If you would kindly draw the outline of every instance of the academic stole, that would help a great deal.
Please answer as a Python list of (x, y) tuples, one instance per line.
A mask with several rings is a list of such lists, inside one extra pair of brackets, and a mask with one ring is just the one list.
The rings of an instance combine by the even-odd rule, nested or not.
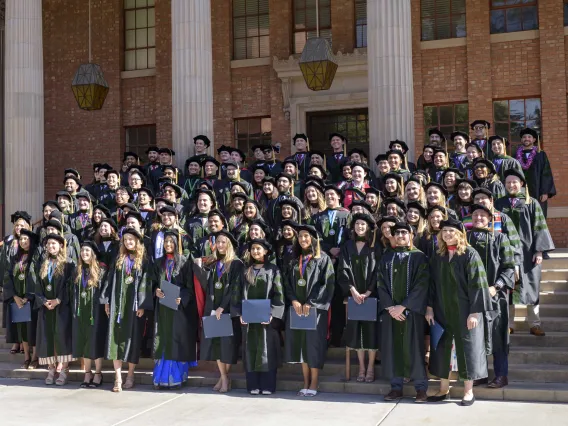
[[(125, 284), (129, 285), (129, 284), (133, 283), (134, 279), (132, 276), (132, 272), (134, 261), (129, 255), (125, 256), (121, 273), (121, 283), (119, 297), (119, 305), (118, 310), (117, 323), (120, 324), (122, 317), (122, 312), (126, 297), (127, 289), (123, 292), (123, 285)], [(135, 304), (137, 305), (137, 299), (135, 294)], [(136, 311), (137, 307), (135, 305)]]
[(307, 282), (308, 281), (304, 278), (304, 274), (306, 270), (308, 264), (312, 257), (311, 255), (305, 256), (307, 257), (303, 257), (303, 255), (300, 255), (298, 266), (299, 272), (300, 277), (297, 282), (298, 286), (302, 287), (306, 286)]
[(16, 264), (14, 272), (13, 271), (15, 278), (17, 275), (17, 281), (19, 285), (22, 285), (22, 287), (18, 289), (16, 287), (16, 294), (25, 296), (25, 287), (26, 278), (25, 269), (27, 266), (27, 262), (28, 254), (23, 254), (20, 259), (20, 261)]
[[(80, 297), (77, 306), (77, 316), (80, 317), (81, 315), (81, 303), (86, 300), (88, 294), (87, 289), (89, 276), (90, 274), (88, 269), (84, 268), (82, 272), (81, 281)], [(90, 324), (94, 326), (93, 307), (94, 291), (94, 287), (90, 287), (91, 298), (90, 301)]]

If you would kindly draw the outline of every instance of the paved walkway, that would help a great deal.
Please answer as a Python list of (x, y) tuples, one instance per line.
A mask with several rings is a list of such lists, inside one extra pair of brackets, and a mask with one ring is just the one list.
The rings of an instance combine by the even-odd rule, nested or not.
[(270, 397), (253, 397), (240, 390), (224, 395), (215, 394), (203, 388), (187, 388), (177, 392), (160, 391), (155, 393), (150, 386), (140, 386), (134, 391), (125, 391), (118, 395), (110, 392), (111, 384), (105, 384), (100, 390), (77, 389), (75, 382), (62, 388), (45, 386), (42, 381), (34, 380), (0, 379), (0, 406), (2, 410), (2, 426), (42, 425), (75, 426), (134, 425), (138, 426), (153, 425), (173, 426), (178, 425), (213, 426), (267, 425), (314, 426), (355, 425), (359, 426), (446, 425), (495, 425), (504, 423), (517, 426), (552, 425), (566, 424), (568, 416), (568, 405), (554, 404), (479, 401), (472, 407), (460, 407), (458, 401), (435, 404), (417, 405), (409, 399), (397, 404), (386, 403), (371, 395), (365, 395), (322, 393), (314, 399), (299, 398), (290, 392), (280, 392)]

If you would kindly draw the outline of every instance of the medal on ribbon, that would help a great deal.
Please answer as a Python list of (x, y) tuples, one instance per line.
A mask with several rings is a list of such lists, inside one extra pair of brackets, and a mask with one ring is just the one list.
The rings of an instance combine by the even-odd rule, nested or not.
[(218, 280), (215, 284), (215, 289), (219, 290), (223, 288), (223, 285), (221, 281), (223, 275), (225, 271), (225, 265), (218, 261), (216, 265), (216, 272)]
[(307, 256), (305, 259), (301, 254), (299, 261), (299, 271), (300, 277), (297, 282), (298, 287), (303, 287), (307, 285), (307, 281), (304, 277), (305, 270), (309, 261), (311, 258), (311, 256)]

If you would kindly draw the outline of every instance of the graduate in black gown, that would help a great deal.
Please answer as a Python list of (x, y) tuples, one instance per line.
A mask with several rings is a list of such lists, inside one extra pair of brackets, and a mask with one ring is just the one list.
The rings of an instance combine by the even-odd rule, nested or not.
[(482, 323), (485, 313), (492, 310), (486, 272), (478, 252), (467, 244), (465, 229), (460, 221), (450, 219), (441, 223), (440, 239), (438, 238), (439, 249), (429, 260), (431, 279), (429, 299), (426, 316), (427, 321), (431, 324), (438, 323), (444, 330), (437, 346), (431, 345), (429, 368), (430, 373), (440, 378), (440, 391), (427, 399), (431, 401), (442, 401), (449, 396), (449, 376), (451, 371), (457, 371), (459, 380), (464, 380), (464, 395), (461, 404), (468, 407), (476, 401), (473, 392), (473, 381), (488, 377), (484, 328)]
[[(351, 232), (351, 238), (342, 245), (338, 261), (337, 280), (337, 285), (341, 287), (345, 295), (350, 295), (358, 305), (364, 303), (367, 298), (377, 298), (376, 279), (375, 273), (376, 263), (374, 244), (374, 231), (376, 224), (372, 216), (363, 212), (352, 215), (350, 224)], [(375, 377), (375, 363), (376, 353), (379, 347), (378, 343), (377, 322), (365, 321), (347, 320), (344, 335), (346, 347), (357, 351), (359, 365), (358, 382), (373, 382)], [(368, 352), (368, 365), (365, 369), (365, 352)]]
[(382, 375), (390, 380), (391, 390), (385, 397), (386, 402), (402, 399), (404, 378), (412, 378), (416, 393), (415, 403), (427, 402), (426, 392), (428, 387), (427, 377), (424, 361), (425, 355), (424, 340), (425, 314), (427, 305), (430, 276), (426, 255), (413, 247), (414, 227), (403, 222), (399, 222), (390, 229), (395, 241), (394, 249), (384, 254), (378, 263), (377, 270), (377, 286), (379, 298), (379, 304), (381, 347), (381, 363)]
[(493, 310), (485, 315), (484, 322), (486, 337), (487, 354), (493, 354), (493, 361), (495, 377), (489, 384), (489, 388), (502, 388), (508, 384), (508, 362), (509, 342), (508, 321), (509, 291), (514, 289), (514, 253), (507, 237), (504, 233), (494, 231), (492, 226), (493, 214), (491, 210), (485, 206), (474, 204), (472, 208), (472, 229), (467, 235), (468, 243), (478, 251), (486, 271)]
[[(271, 246), (266, 240), (252, 239), (248, 244), (251, 260), (250, 265), (242, 270), (238, 284), (235, 288), (233, 304), (231, 308), (233, 314), (239, 316), (242, 327), (242, 350), (247, 382), (247, 391), (253, 395), (269, 395), (275, 392), (277, 368), (281, 365), (281, 350), (278, 332), (271, 324), (274, 319), (282, 319), (284, 315), (284, 298), (281, 280), (280, 270), (269, 261)], [(267, 323), (255, 324), (247, 324), (242, 318), (242, 300), (270, 299), (271, 310), (270, 319)]]
[[(70, 287), (72, 283), (75, 266), (68, 258), (66, 253), (65, 240), (60, 234), (48, 234), (43, 242), (46, 252), (44, 259), (38, 267), (32, 269), (32, 278), (34, 283), (36, 308), (39, 309), (36, 339), (37, 351), (40, 365), (48, 365), (48, 374), (45, 380), (46, 385), (54, 384), (61, 386), (66, 384), (69, 371), (68, 366), (69, 362), (73, 360), (72, 353), (72, 308), (70, 300)], [(55, 379), (56, 372), (60, 375)]]
[(507, 170), (512, 169), (522, 172), (520, 163), (514, 158), (507, 155), (507, 149), (510, 145), (509, 141), (505, 138), (498, 135), (489, 137), (488, 143), (490, 144), (493, 155), (492, 161), (495, 167), (495, 169), (501, 181), (504, 182), (504, 175)]
[[(109, 325), (107, 337), (105, 358), (113, 361), (115, 376), (112, 392), (120, 392), (124, 389), (131, 389), (134, 385), (134, 371), (139, 359), (145, 322), (144, 311), (152, 309), (152, 286), (151, 267), (146, 255), (142, 236), (136, 230), (129, 228), (124, 229), (119, 252), (115, 261), (109, 268), (108, 276), (101, 300), (105, 305), (105, 310), (109, 318)], [(128, 371), (126, 380), (123, 387), (121, 373), (123, 362), (128, 362)]]
[[(212, 255), (207, 257), (203, 261), (203, 267), (195, 267), (205, 298), (204, 316), (214, 315), (219, 319), (222, 314), (231, 314), (231, 304), (234, 288), (238, 283), (243, 267), (242, 261), (236, 256), (237, 242), (231, 233), (227, 229), (223, 229), (213, 235), (215, 239), (215, 248)], [(200, 360), (207, 361), (216, 361), (220, 372), (220, 378), (212, 390), (227, 394), (231, 389), (231, 382), (229, 376), (231, 365), (237, 364), (240, 321), (235, 317), (233, 321), (233, 336), (206, 339), (202, 333), (200, 341)]]
[[(102, 363), (105, 352), (105, 346), (108, 327), (108, 318), (105, 312), (104, 304), (100, 304), (103, 285), (107, 271), (105, 266), (100, 265), (99, 260), (100, 253), (94, 241), (84, 241), (81, 245), (80, 257), (71, 286), (72, 312), (73, 319), (72, 324), (72, 345), (74, 358), (83, 358), (85, 367), (85, 376), (80, 387), (84, 388), (89, 387), (98, 388), (103, 384)], [(93, 375), (91, 368), (93, 359), (95, 364), (95, 374)]]
[[(153, 374), (154, 389), (176, 389), (187, 382), (189, 368), (197, 366), (196, 348), (198, 324), (197, 312), (194, 294), (192, 262), (188, 262), (186, 257), (181, 254), (179, 234), (176, 230), (169, 230), (165, 232), (164, 245), (164, 256), (154, 261), (153, 284), (155, 297), (154, 310), (154, 316), (153, 351), (155, 364)], [(180, 287), (179, 297), (175, 301), (178, 309), (173, 309), (160, 303), (160, 299), (166, 297), (160, 285), (165, 281)]]
[[(5, 302), (6, 328), (6, 343), (19, 344), (24, 354), (24, 359), (23, 369), (35, 369), (39, 365), (36, 353), (36, 331), (38, 311), (35, 307), (35, 291), (30, 274), (31, 268), (35, 268), (37, 260), (36, 251), (39, 239), (35, 233), (27, 229), (20, 229), (18, 243), (18, 249), (15, 255), (11, 257), (9, 264), (4, 268), (3, 283), (3, 298)], [(30, 304), (31, 316), (31, 321), (16, 323), (12, 322), (11, 309), (22, 309), (26, 304)]]
[(547, 215), (548, 200), (556, 195), (556, 190), (553, 176), (549, 160), (546, 153), (540, 147), (541, 142), (538, 133), (532, 129), (527, 128), (520, 131), (521, 143), (516, 152), (515, 158), (520, 163), (526, 179), (530, 194), (540, 202), (545, 219)]
[(283, 273), (284, 281), (284, 287), (287, 303), (299, 315), (308, 315), (311, 307), (316, 308), (317, 322), (316, 330), (291, 330), (290, 325), (290, 313), (286, 318), (285, 361), (289, 363), (301, 363), (304, 381), (303, 386), (297, 395), (312, 397), (317, 395), (319, 371), (324, 366), (327, 347), (328, 320), (330, 304), (334, 294), (335, 274), (333, 265), (329, 256), (320, 250), (319, 237), (317, 230), (311, 225), (298, 225), (295, 229), (298, 236), (298, 244), (297, 253), (301, 253)]
[[(530, 192), (527, 188), (524, 175), (513, 169), (506, 172), (505, 183), (507, 192), (506, 196), (495, 201), (495, 208), (511, 217), (516, 227), (520, 237), (523, 255), (523, 260), (520, 270), (519, 282), (513, 293), (513, 304), (523, 304), (527, 305), (527, 321), (530, 327), (530, 333), (541, 338), (545, 333), (541, 326), (539, 307), (540, 284), (542, 269), (542, 262), (544, 253), (555, 249), (546, 221), (539, 203), (530, 196)], [(510, 326), (513, 326), (515, 307), (513, 305), (510, 310)]]

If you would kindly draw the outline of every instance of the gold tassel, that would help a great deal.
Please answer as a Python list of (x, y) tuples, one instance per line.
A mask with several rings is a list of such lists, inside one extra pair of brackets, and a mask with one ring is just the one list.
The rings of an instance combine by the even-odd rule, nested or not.
[(537, 134), (537, 152), (541, 152), (542, 148), (541, 140), (540, 135)]
[(320, 258), (321, 256), (320, 240), (319, 237), (316, 237), (316, 247), (315, 258)]
[(371, 246), (371, 248), (374, 248), (375, 246), (377, 233), (378, 231), (377, 227), (376, 227), (373, 232), (373, 236)]
[(326, 172), (327, 170), (327, 165), (326, 156), (324, 153), (323, 158), (323, 162), (322, 166)]
[(309, 138), (306, 138), (306, 149), (308, 153), (310, 151)]
[(178, 232), (178, 254), (181, 255), (182, 255), (182, 245), (181, 236)]
[(528, 185), (527, 185), (525, 181), (525, 190), (526, 204), (530, 204), (531, 202), (531, 198), (530, 198)]

